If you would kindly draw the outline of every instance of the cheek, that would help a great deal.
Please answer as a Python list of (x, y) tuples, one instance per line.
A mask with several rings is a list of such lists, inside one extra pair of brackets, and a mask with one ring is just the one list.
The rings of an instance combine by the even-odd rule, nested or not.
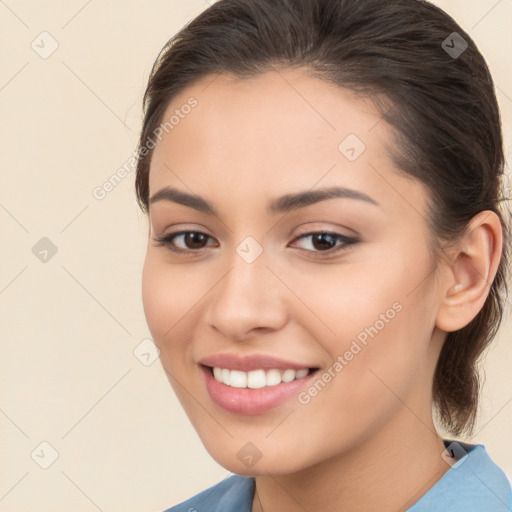
[[(304, 295), (307, 290), (308, 304), (322, 321), (316, 320), (316, 337), (328, 353), (332, 362), (340, 362), (333, 370), (336, 392), (342, 402), (351, 403), (357, 409), (366, 409), (379, 396), (386, 402), (390, 399), (394, 402), (392, 390), (400, 396), (404, 395), (420, 374), (426, 358), (434, 319), (426, 312), (434, 310), (433, 295), (426, 277), (431, 269), (428, 258), (399, 259), (390, 254), (372, 262), (365, 260), (364, 267), (356, 263), (349, 268), (330, 269), (312, 274), (303, 274), (299, 281)], [(326, 336), (326, 324), (331, 332)], [(395, 255), (401, 252), (393, 251)]]
[(172, 267), (164, 262), (149, 249), (144, 262), (142, 277), (142, 298), (144, 311), (147, 323), (155, 342), (162, 352), (175, 345), (171, 341), (176, 338), (176, 334), (182, 327), (182, 323), (186, 319), (186, 315), (193, 305), (193, 290), (185, 285), (186, 278), (181, 270), (172, 271)]
[[(383, 268), (382, 263), (365, 261), (351, 264), (330, 265), (309, 268), (307, 272), (293, 274), (287, 273), (285, 280), (293, 285), (294, 292), (308, 306), (300, 320), (309, 323), (306, 328), (313, 332), (316, 339), (328, 344), (328, 352), (335, 357), (349, 348), (351, 340), (358, 337), (363, 340), (368, 337), (367, 330), (376, 324), (380, 331), (388, 328), (397, 316), (397, 309), (403, 294), (395, 272), (390, 268)], [(383, 322), (381, 315), (385, 317)]]
[[(164, 288), (157, 264), (148, 252), (145, 258), (142, 275), (142, 298), (144, 311), (147, 323), (156, 344), (159, 345), (162, 337), (165, 332), (163, 325), (164, 321), (167, 317), (163, 313), (167, 307), (167, 302), (171, 295), (164, 293)], [(167, 328), (173, 324), (169, 324)]]

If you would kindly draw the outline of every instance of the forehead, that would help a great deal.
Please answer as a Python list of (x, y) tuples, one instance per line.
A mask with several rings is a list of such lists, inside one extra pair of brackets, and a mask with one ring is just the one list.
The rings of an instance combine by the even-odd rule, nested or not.
[(210, 75), (193, 84), (173, 99), (165, 112), (163, 123), (172, 118), (172, 125), (155, 147), (152, 159), (149, 181), (150, 196), (168, 184), (213, 197), (214, 202), (218, 197), (228, 201), (234, 189), (244, 192), (246, 198), (261, 196), (267, 198), (278, 194), (320, 186), (341, 185), (362, 190), (371, 195), (383, 196), (383, 175), (396, 174), (386, 148), (394, 145), (392, 132), (371, 101), (333, 83), (308, 76), (299, 69), (272, 71), (247, 79), (237, 79), (229, 74)]

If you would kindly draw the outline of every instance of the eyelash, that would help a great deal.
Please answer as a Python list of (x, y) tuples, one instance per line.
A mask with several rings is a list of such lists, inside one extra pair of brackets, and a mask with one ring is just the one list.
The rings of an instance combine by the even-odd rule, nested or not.
[[(346, 250), (351, 246), (355, 245), (359, 241), (355, 238), (349, 237), (338, 233), (327, 231), (316, 231), (303, 234), (295, 238), (292, 242), (308, 237), (320, 234), (327, 234), (334, 238), (334, 240), (343, 242), (343, 244), (334, 249), (330, 249), (325, 251), (314, 251), (307, 249), (302, 249), (312, 254), (313, 257), (324, 258), (340, 253)], [(183, 249), (175, 247), (172, 243), (177, 236), (184, 235), (191, 233), (204, 235), (211, 239), (212, 237), (203, 232), (190, 230), (183, 230), (153, 238), (158, 246), (162, 246), (175, 253), (198, 253), (206, 248), (196, 249)]]

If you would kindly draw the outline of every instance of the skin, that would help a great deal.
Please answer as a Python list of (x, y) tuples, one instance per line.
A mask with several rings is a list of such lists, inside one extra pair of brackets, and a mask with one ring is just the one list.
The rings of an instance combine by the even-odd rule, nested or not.
[[(475, 216), (466, 237), (434, 266), (429, 249), (430, 237), (426, 221), (427, 190), (419, 181), (402, 176), (393, 166), (386, 149), (394, 145), (392, 133), (370, 101), (330, 83), (306, 76), (302, 70), (281, 69), (241, 81), (227, 75), (209, 76), (187, 88), (170, 103), (165, 118), (194, 96), (199, 104), (157, 144), (152, 158), (149, 181), (150, 197), (166, 185), (203, 196), (217, 207), (218, 217), (164, 200), (150, 205), (148, 248), (143, 270), (142, 292), (146, 319), (171, 384), (207, 450), (218, 463), (236, 474), (257, 476), (252, 512), (318, 510), (395, 512), (409, 508), (451, 468), (441, 457), (444, 447), (432, 421), (431, 388), (434, 370), (446, 333), (466, 326), (482, 307), (498, 265), (502, 242), (500, 220), (490, 211)], [(397, 302), (403, 307), (307, 405), (293, 398), (275, 409), (256, 416), (243, 416), (225, 411), (210, 399), (196, 363), (203, 357), (222, 352), (273, 355), (325, 371), (350, 348), (351, 342)], [(351, 198), (332, 198), (285, 214), (268, 215), (265, 203), (276, 196), (334, 185), (348, 187), (370, 195), (379, 206)], [(187, 246), (183, 236), (174, 240), (175, 245), (190, 252), (178, 255), (154, 242), (154, 237), (184, 229), (201, 232), (211, 236), (201, 245)], [(337, 233), (358, 238), (358, 242), (331, 256), (311, 237), (297, 238), (312, 231)], [(353, 163), (338, 150), (339, 143), (353, 132), (367, 147)], [(236, 253), (236, 247), (249, 235), (260, 243), (263, 253), (250, 265)], [(261, 459), (249, 469), (236, 455), (248, 441), (262, 453)]]

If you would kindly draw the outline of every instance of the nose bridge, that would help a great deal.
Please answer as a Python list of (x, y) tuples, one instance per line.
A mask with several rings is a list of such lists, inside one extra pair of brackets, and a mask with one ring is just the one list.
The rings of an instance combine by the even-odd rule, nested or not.
[(255, 328), (278, 329), (286, 319), (284, 305), (276, 278), (267, 267), (269, 260), (268, 255), (260, 244), (253, 237), (246, 237), (234, 250), (232, 256), (226, 257), (227, 271), (213, 291), (209, 306), (208, 323), (222, 332), (226, 336), (232, 338), (242, 338), (250, 331)]

